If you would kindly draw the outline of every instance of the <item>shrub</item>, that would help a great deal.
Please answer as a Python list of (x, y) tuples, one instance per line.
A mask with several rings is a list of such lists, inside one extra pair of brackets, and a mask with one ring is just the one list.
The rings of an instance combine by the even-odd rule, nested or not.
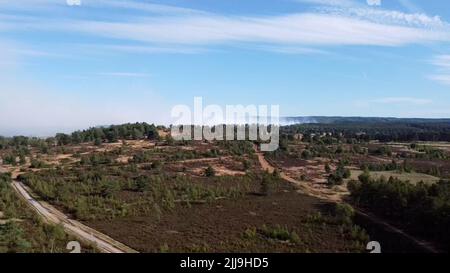
[(344, 181), (342, 177), (335, 174), (330, 174), (328, 177), (327, 182), (329, 186), (342, 185)]
[(342, 185), (344, 181), (344, 179), (347, 179), (351, 177), (351, 173), (350, 170), (344, 167), (343, 163), (340, 163), (334, 174), (330, 174), (328, 178), (328, 184), (329, 186)]
[(215, 169), (210, 166), (208, 166), (205, 170), (205, 176), (208, 177), (214, 177), (216, 174)]
[(356, 180), (350, 180), (347, 185), (348, 190), (351, 192), (357, 192), (361, 187), (361, 182)]
[(287, 227), (283, 227), (279, 225), (277, 225), (274, 227), (268, 227), (264, 224), (260, 231), (262, 235), (268, 238), (278, 240), (285, 241), (289, 241), (292, 243), (299, 243), (300, 239), (297, 233), (293, 231), (291, 233)]
[(276, 175), (272, 174), (265, 173), (262, 178), (260, 187), (260, 191), (262, 195), (269, 195), (276, 191), (278, 184), (278, 179), (279, 179)]
[(36, 159), (32, 159), (31, 162), (30, 168), (35, 169), (45, 168), (46, 166), (47, 165), (43, 162)]
[(243, 163), (243, 168), (246, 172), (249, 168), (250, 170), (251, 164), (248, 160), (243, 160), (242, 165)]
[(354, 210), (350, 205), (346, 204), (336, 204), (335, 209), (335, 213), (337, 221), (341, 224), (347, 225), (351, 225), (353, 221), (353, 216), (354, 218), (355, 212)]
[(8, 252), (14, 253), (23, 252), (27, 252), (31, 247), (31, 243), (24, 238), (24, 230), (16, 223), (11, 221), (0, 227), (0, 245), (5, 245)]
[(16, 166), (17, 162), (16, 161), (16, 156), (12, 155), (5, 155), (3, 158), (3, 164), (9, 164), (13, 166)]
[(257, 237), (257, 232), (256, 228), (249, 228), (247, 229), (246, 229), (243, 235), (244, 238), (247, 239), (253, 239)]

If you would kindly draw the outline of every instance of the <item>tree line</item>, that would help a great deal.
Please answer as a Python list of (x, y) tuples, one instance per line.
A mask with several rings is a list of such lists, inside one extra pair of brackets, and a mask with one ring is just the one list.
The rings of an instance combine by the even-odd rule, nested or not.
[(321, 135), (328, 134), (338, 138), (354, 139), (358, 141), (363, 141), (378, 140), (382, 142), (399, 141), (406, 141), (410, 142), (417, 141), (450, 141), (450, 122), (444, 122), (425, 123), (417, 122), (403, 122), (381, 123), (346, 122), (344, 123), (322, 124), (303, 124), (281, 127), (282, 134), (292, 138), (296, 134), (304, 134), (304, 139), (320, 138)]
[(103, 127), (93, 127), (86, 130), (82, 130), (76, 131), (70, 134), (62, 133), (57, 133), (54, 137), (42, 138), (21, 136), (7, 137), (0, 136), (0, 150), (7, 149), (22, 149), (31, 146), (31, 147), (40, 148), (41, 151), (45, 153), (49, 148), (57, 145), (62, 146), (72, 144), (77, 144), (89, 142), (93, 142), (99, 145), (104, 142), (116, 142), (119, 140), (139, 140), (144, 139), (157, 140), (159, 139), (158, 128), (156, 125), (143, 122), (144, 123), (130, 123), (119, 125), (114, 125)]
[(112, 125), (108, 127), (96, 127), (80, 131), (76, 131), (69, 135), (67, 134), (60, 133), (55, 136), (55, 140), (58, 145), (78, 144), (88, 142), (94, 142), (98, 144), (105, 142), (113, 143), (119, 140), (137, 140), (146, 139), (155, 140), (159, 139), (157, 128), (154, 124), (151, 125), (144, 122), (142, 123), (131, 123), (119, 125)]

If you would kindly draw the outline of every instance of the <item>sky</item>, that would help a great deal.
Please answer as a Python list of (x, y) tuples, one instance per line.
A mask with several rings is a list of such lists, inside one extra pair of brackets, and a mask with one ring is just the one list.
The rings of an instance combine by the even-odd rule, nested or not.
[(111, 0), (0, 0), (0, 136), (17, 134), (43, 136), (94, 126), (142, 121), (169, 125), (173, 120), (170, 116), (172, 107), (182, 104), (193, 106), (194, 97), (202, 97), (204, 105), (279, 105), (281, 116), (368, 116), (450, 118), (450, 3), (446, 0), (177, 0), (156, 1)]

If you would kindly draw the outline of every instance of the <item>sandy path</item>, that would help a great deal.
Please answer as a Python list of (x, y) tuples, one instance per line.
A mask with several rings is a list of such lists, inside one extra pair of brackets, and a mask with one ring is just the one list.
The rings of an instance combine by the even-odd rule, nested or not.
[[(324, 200), (336, 202), (341, 202), (341, 197), (334, 195), (328, 195), (310, 186), (306, 183), (303, 183), (289, 176), (285, 172), (280, 172), (280, 177), (285, 180), (295, 185), (304, 193)], [(270, 164), (265, 158), (264, 154), (258, 150), (256, 145), (254, 145), (255, 152), (257, 156), (262, 169), (267, 172), (272, 173), (275, 171), (275, 167)]]
[(256, 154), (257, 156), (262, 169), (267, 172), (272, 173), (276, 170), (275, 169), (265, 158), (263, 153), (261, 152), (256, 152)]
[(106, 253), (135, 253), (138, 252), (121, 243), (77, 221), (70, 219), (65, 215), (49, 204), (45, 202), (35, 200), (31, 195), (31, 190), (22, 183), (17, 181), (13, 181), (12, 185), (16, 192), (40, 215), (47, 223), (54, 224), (61, 224), (66, 232), (82, 241), (95, 246), (100, 251)]

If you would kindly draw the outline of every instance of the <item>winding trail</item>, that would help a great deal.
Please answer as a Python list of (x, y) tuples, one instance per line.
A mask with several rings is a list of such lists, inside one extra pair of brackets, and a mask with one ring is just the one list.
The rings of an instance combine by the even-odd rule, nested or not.
[[(390, 224), (370, 213), (354, 208), (356, 213), (361, 216), (366, 218), (375, 223), (382, 226), (388, 230), (401, 236), (419, 246), (423, 249), (430, 253), (440, 253), (440, 251), (430, 242), (418, 239), (408, 234), (402, 230), (393, 226)], [(335, 203), (342, 203), (342, 200), (336, 200), (332, 198), (329, 198), (325, 195), (321, 194), (306, 184), (291, 177), (290, 177), (283, 172), (280, 172), (280, 177), (285, 180), (295, 185), (299, 188), (302, 193), (327, 201)], [(270, 173), (274, 172), (276, 168), (269, 163), (266, 159), (263, 152), (259, 152), (257, 145), (254, 145), (254, 149), (257, 156), (262, 169)]]
[(65, 231), (69, 234), (77, 238), (81, 241), (94, 246), (95, 248), (104, 253), (138, 253), (135, 250), (113, 239), (108, 236), (93, 229), (75, 220), (73, 220), (46, 202), (38, 201), (32, 197), (33, 193), (29, 188), (19, 181), (13, 181), (11, 185), (21, 198), (25, 200), (33, 210), (35, 210), (46, 223), (58, 225), (58, 224), (62, 225)]
[[(309, 195), (323, 200), (336, 202), (340, 202), (341, 201), (335, 199), (331, 199), (330, 197), (324, 195), (324, 194), (308, 185), (289, 176), (283, 172), (280, 172), (280, 177), (285, 180), (295, 185), (299, 188), (301, 192)], [(255, 154), (257, 155), (259, 163), (260, 163), (262, 169), (267, 172), (272, 173), (274, 172), (276, 168), (267, 161), (264, 155), (264, 153), (259, 151), (257, 145), (254, 145)]]

